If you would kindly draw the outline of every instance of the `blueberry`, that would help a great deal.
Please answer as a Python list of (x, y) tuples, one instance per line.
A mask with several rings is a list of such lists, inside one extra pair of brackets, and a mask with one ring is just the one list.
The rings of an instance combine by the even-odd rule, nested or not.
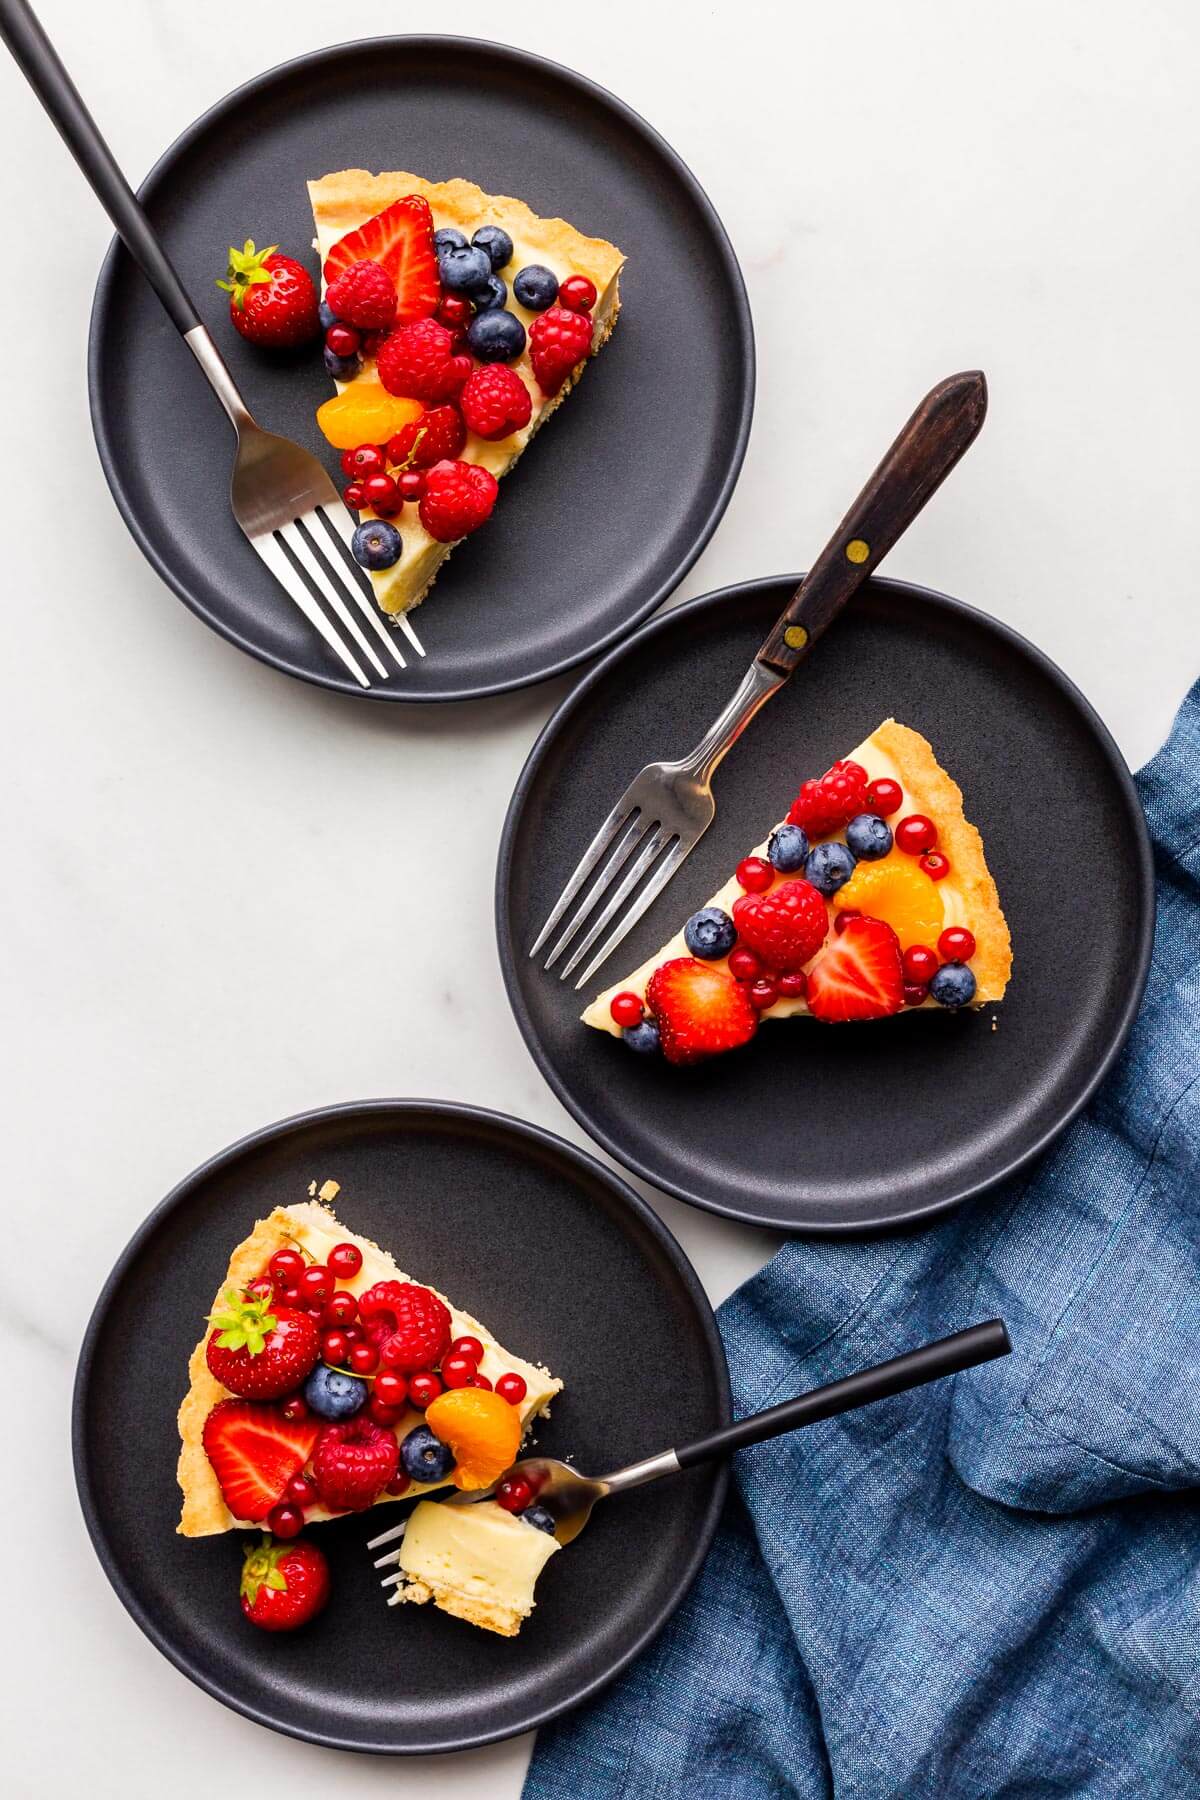
[(705, 907), (690, 917), (684, 929), (685, 942), (692, 955), (703, 960), (710, 960), (726, 956), (735, 945), (737, 933), (732, 920), (723, 910), (716, 907)]
[(559, 283), (553, 272), (544, 266), (534, 264), (523, 269), (514, 277), (513, 290), (515, 299), (529, 311), (542, 312), (552, 305), (557, 298)]
[(477, 314), (468, 329), (467, 336), (468, 349), (483, 363), (513, 361), (525, 349), (526, 335), (524, 327), (514, 314), (504, 310), (491, 310)]
[(842, 887), (854, 873), (856, 859), (852, 851), (845, 845), (839, 842), (828, 842), (816, 846), (809, 854), (805, 863), (805, 877), (819, 892), (828, 897)]
[(804, 867), (810, 848), (808, 836), (801, 826), (784, 824), (773, 830), (768, 843), (768, 858), (774, 868), (781, 873), (796, 873)]
[(323, 359), (325, 370), (333, 379), (345, 381), (353, 379), (358, 373), (361, 367), (361, 357), (356, 353), (349, 357), (341, 357), (326, 346), (323, 351)]
[(466, 245), (447, 249), (439, 254), (439, 273), (443, 285), (452, 291), (464, 292), (483, 286), (492, 272), (491, 263), (486, 251)]
[(653, 1021), (643, 1020), (634, 1026), (625, 1028), (622, 1032), (622, 1037), (627, 1047), (641, 1055), (654, 1055), (659, 1053), (661, 1046), (659, 1029)]
[(551, 1535), (555, 1535), (555, 1520), (546, 1508), (535, 1504), (525, 1509), (518, 1515), (524, 1522)]
[(337, 316), (326, 300), (322, 300), (319, 305), (319, 318), (322, 329), (327, 331), (331, 326), (338, 322)]
[(498, 271), (507, 265), (512, 258), (514, 246), (511, 237), (501, 227), (494, 225), (484, 225), (475, 231), (471, 240), (472, 245), (485, 251), (489, 258), (492, 269)]
[(453, 1451), (437, 1437), (429, 1427), (421, 1425), (409, 1432), (400, 1445), (400, 1464), (411, 1480), (428, 1483), (444, 1480), (454, 1467), (455, 1460)]
[(477, 314), (504, 307), (508, 295), (507, 285), (499, 275), (491, 274), (482, 286), (471, 290), (468, 295)]
[(467, 237), (456, 228), (446, 227), (438, 230), (434, 233), (433, 242), (435, 249), (440, 258), (443, 252), (452, 249), (467, 248)]
[(939, 968), (932, 978), (929, 985), (931, 995), (940, 1004), (948, 1008), (955, 1009), (968, 1005), (974, 997), (976, 990), (975, 976), (965, 964), (957, 962), (947, 962)]
[(360, 1411), (368, 1396), (367, 1383), (357, 1377), (332, 1369), (319, 1362), (308, 1378), (304, 1388), (304, 1397), (310, 1409), (320, 1417), (332, 1421), (345, 1420)]
[(891, 829), (881, 817), (864, 812), (852, 819), (846, 827), (846, 841), (857, 859), (872, 861), (881, 859), (889, 853), (893, 844), (893, 834)]
[(401, 534), (391, 523), (381, 519), (371, 519), (360, 524), (354, 532), (351, 546), (354, 557), (361, 566), (369, 570), (380, 570), (393, 566), (399, 559), (403, 545)]

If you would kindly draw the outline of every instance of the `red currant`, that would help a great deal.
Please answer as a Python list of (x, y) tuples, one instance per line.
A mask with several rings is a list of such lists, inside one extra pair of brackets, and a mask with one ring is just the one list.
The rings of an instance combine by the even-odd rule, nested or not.
[(367, 1402), (367, 1413), (374, 1423), (384, 1427), (391, 1427), (397, 1424), (404, 1415), (406, 1410), (404, 1406), (393, 1407), (385, 1405), (373, 1394)]
[(264, 1300), (274, 1299), (275, 1294), (275, 1283), (269, 1275), (263, 1275), (250, 1282), (246, 1289), (247, 1295)]
[(362, 341), (360, 333), (354, 328), (339, 321), (328, 328), (325, 335), (325, 346), (339, 357), (348, 357), (356, 355), (360, 349)]
[(948, 961), (969, 962), (976, 952), (976, 939), (969, 929), (961, 927), (949, 927), (940, 934), (938, 941), (938, 949), (942, 957)]
[(834, 930), (836, 935), (841, 935), (852, 920), (861, 916), (856, 910), (847, 908), (837, 913), (834, 920)]
[(371, 475), (362, 484), (365, 503), (375, 511), (383, 513), (390, 508), (396, 508), (402, 503), (398, 484), (393, 476), (385, 473)]
[(401, 499), (405, 502), (418, 502), (425, 492), (426, 482), (426, 472), (420, 469), (404, 470), (397, 478), (398, 487)]
[(584, 275), (574, 274), (563, 280), (560, 285), (558, 295), (558, 304), (572, 312), (584, 313), (589, 312), (596, 302), (597, 291), (593, 282)]
[(408, 1397), (408, 1385), (404, 1375), (392, 1370), (384, 1370), (377, 1376), (374, 1386), (374, 1397), (382, 1404), (389, 1407), (401, 1407)]
[(477, 1371), (472, 1377), (468, 1385), (474, 1388), (491, 1391), (493, 1386), (491, 1380), (486, 1376)]
[(278, 1538), (289, 1539), (298, 1535), (304, 1527), (304, 1515), (299, 1506), (284, 1502), (275, 1506), (268, 1515), (267, 1522), (268, 1527)]
[(344, 1332), (351, 1345), (363, 1342), (366, 1335), (363, 1328), (357, 1321), (344, 1326)]
[(331, 1296), (334, 1289), (334, 1279), (325, 1265), (315, 1264), (303, 1270), (298, 1285), (302, 1299), (308, 1305), (318, 1304), (323, 1308)]
[(386, 1487), (385, 1492), (391, 1497), (400, 1497), (406, 1492), (411, 1484), (411, 1479), (406, 1473), (400, 1472)]
[(469, 1356), (477, 1365), (481, 1360), (484, 1352), (482, 1342), (473, 1336), (463, 1336), (453, 1341), (450, 1347), (451, 1354)]
[(919, 856), (933, 847), (937, 840), (937, 828), (930, 819), (923, 815), (913, 814), (901, 820), (895, 829), (894, 840), (897, 848), (910, 855)]
[(447, 1388), (456, 1389), (469, 1385), (472, 1377), (477, 1371), (477, 1366), (472, 1358), (462, 1355), (449, 1354), (443, 1358), (440, 1371), (442, 1380)]
[(268, 1264), (268, 1271), (276, 1282), (295, 1287), (306, 1267), (304, 1256), (297, 1250), (285, 1247), (276, 1251), (271, 1257)]
[(348, 1366), (357, 1375), (364, 1376), (373, 1374), (378, 1367), (379, 1357), (377, 1346), (368, 1341), (351, 1343), (348, 1359)]
[(300, 1309), (320, 1327), (323, 1321), (324, 1313), (324, 1307), (319, 1303), (302, 1304)]
[(278, 1291), (278, 1297), (281, 1303), (294, 1307), (300, 1307), (302, 1303), (302, 1297), (298, 1287), (290, 1286), (282, 1286)]
[(880, 778), (869, 783), (866, 791), (870, 811), (885, 819), (898, 811), (903, 801), (903, 791), (899, 783), (888, 778)]
[(351, 479), (361, 481), (374, 474), (385, 472), (386, 460), (384, 452), (377, 444), (363, 444), (351, 449), (344, 451), (341, 458), (341, 467), (344, 474)]
[(350, 1325), (357, 1316), (358, 1304), (355, 1296), (343, 1290), (334, 1292), (324, 1309), (323, 1317), (327, 1325), (341, 1328)]
[(503, 1509), (512, 1513), (518, 1513), (525, 1510), (532, 1502), (534, 1497), (532, 1486), (522, 1475), (511, 1475), (504, 1478), (497, 1486), (495, 1496), (497, 1504)]
[(413, 1406), (423, 1410), (442, 1392), (442, 1383), (437, 1375), (429, 1371), (419, 1371), (413, 1373), (408, 1379), (409, 1399)]
[(729, 971), (738, 981), (753, 981), (763, 973), (763, 966), (756, 954), (747, 948), (737, 947), (730, 954), (728, 961)]
[(920, 858), (918, 865), (929, 878), (934, 881), (939, 881), (945, 878), (950, 872), (951, 865), (947, 857), (939, 851), (934, 850), (927, 853)]
[(311, 1477), (302, 1472), (293, 1476), (289, 1481), (285, 1490), (285, 1496), (287, 1500), (301, 1507), (314, 1504), (318, 1498), (316, 1485)]
[(362, 1267), (362, 1252), (354, 1243), (344, 1242), (335, 1246), (327, 1258), (328, 1266), (339, 1280), (351, 1280)]
[(925, 945), (917, 944), (905, 949), (902, 960), (904, 980), (909, 984), (926, 985), (937, 970), (939, 964), (937, 954)]
[(748, 988), (748, 997), (755, 1010), (762, 1011), (773, 1005), (779, 997), (778, 985), (774, 978), (763, 976), (751, 983)]
[(452, 331), (461, 329), (469, 323), (471, 316), (471, 305), (462, 293), (444, 293), (434, 316), (442, 324)]
[(355, 511), (361, 510), (365, 503), (362, 482), (355, 481), (348, 484), (344, 491), (343, 498), (347, 507)]
[(309, 1410), (306, 1401), (299, 1395), (294, 1395), (285, 1401), (281, 1409), (283, 1418), (290, 1423), (298, 1423), (307, 1418)]
[(762, 858), (751, 856), (742, 860), (737, 867), (736, 878), (740, 886), (747, 892), (761, 892), (770, 887), (774, 879), (775, 872), (771, 864)]
[(324, 1331), (321, 1342), (321, 1352), (323, 1361), (328, 1365), (345, 1366), (350, 1352), (350, 1344), (344, 1333), (338, 1329)]
[(513, 1371), (500, 1376), (495, 1385), (495, 1392), (511, 1405), (518, 1406), (527, 1394), (527, 1385), (523, 1377)]
[(643, 1015), (643, 1001), (634, 993), (626, 991), (616, 995), (610, 1003), (610, 1013), (615, 1023), (624, 1028), (633, 1026), (641, 1022)]
[(802, 998), (806, 994), (807, 986), (807, 975), (802, 971), (793, 971), (781, 975), (778, 979), (780, 998), (791, 999)]
[(928, 988), (922, 984), (907, 982), (903, 983), (903, 991), (904, 1003), (910, 1007), (920, 1007), (928, 996)]

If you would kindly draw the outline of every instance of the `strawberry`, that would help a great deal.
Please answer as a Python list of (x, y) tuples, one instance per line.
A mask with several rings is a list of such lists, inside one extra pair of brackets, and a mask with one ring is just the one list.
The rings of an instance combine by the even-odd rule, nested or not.
[(282, 1543), (265, 1534), (260, 1545), (251, 1544), (246, 1548), (240, 1588), (241, 1608), (248, 1621), (266, 1631), (284, 1631), (294, 1629), (316, 1616), (326, 1605), (330, 1592), (330, 1575), (324, 1552), (304, 1539)]
[(278, 253), (276, 245), (257, 251), (252, 239), (247, 239), (242, 251), (230, 246), (228, 278), (215, 284), (230, 295), (230, 319), (240, 334), (258, 347), (269, 349), (291, 348), (310, 341), (319, 331), (318, 301), (313, 281), (302, 265), (290, 257)]
[(788, 823), (802, 826), (810, 835), (818, 836), (837, 830), (858, 814), (869, 810), (866, 773), (858, 763), (840, 759), (819, 779), (805, 781), (788, 814)]
[(824, 942), (828, 928), (827, 908), (821, 894), (805, 879), (785, 881), (766, 893), (746, 893), (733, 903), (733, 916), (740, 942), (754, 951), (769, 968), (780, 973), (802, 969)]
[(395, 320), (397, 304), (396, 288), (391, 276), (377, 261), (365, 260), (349, 265), (326, 289), (326, 301), (338, 319), (359, 329), (368, 332), (390, 328)]
[(394, 1431), (375, 1423), (364, 1412), (347, 1421), (325, 1425), (321, 1431), (313, 1456), (313, 1475), (321, 1502), (332, 1511), (364, 1511), (396, 1476), (399, 1465), (399, 1445)]
[(454, 542), (474, 531), (490, 517), (498, 492), (497, 479), (482, 466), (461, 461), (438, 462), (428, 473), (424, 491), (419, 502), (419, 515), (422, 524), (432, 537), (441, 542)]
[(377, 354), (376, 367), (380, 382), (390, 394), (414, 398), (431, 405), (450, 399), (460, 391), (472, 368), (470, 356), (453, 352), (454, 334), (431, 317), (397, 326), (381, 344)]
[(203, 1444), (230, 1512), (239, 1520), (262, 1521), (282, 1498), (288, 1481), (302, 1470), (312, 1452), (321, 1426), (310, 1418), (290, 1422), (279, 1407), (236, 1399), (220, 1401), (209, 1414), (203, 1429)]
[(451, 1315), (442, 1301), (430, 1290), (412, 1283), (385, 1281), (376, 1284), (359, 1297), (359, 1317), (371, 1342), (379, 1349), (382, 1360), (389, 1368), (404, 1372), (434, 1368), (449, 1346), (451, 1334)]
[(743, 987), (726, 972), (685, 956), (665, 962), (653, 973), (645, 998), (658, 1023), (663, 1053), (670, 1063), (687, 1064), (716, 1053), (740, 1047), (754, 1035), (758, 1017)]
[(439, 461), (457, 458), (466, 442), (466, 426), (459, 410), (451, 403), (427, 409), (419, 419), (404, 426), (389, 439), (386, 449), (388, 465), (403, 468), (429, 468)]
[(590, 316), (554, 304), (534, 319), (529, 329), (529, 354), (535, 376), (544, 394), (555, 394), (578, 363), (590, 353), (593, 328)]
[(482, 365), (473, 370), (462, 391), (459, 404), (469, 429), (485, 440), (497, 440), (529, 424), (532, 410), (532, 401), (528, 389), (516, 371), (500, 363)]
[(411, 195), (398, 200), (333, 245), (322, 271), (329, 287), (352, 265), (365, 260), (379, 263), (393, 282), (397, 296), (394, 319), (399, 325), (430, 316), (439, 304), (441, 289), (433, 237), (433, 220), (428, 204), (421, 196)]
[(292, 1391), (308, 1376), (318, 1359), (320, 1339), (317, 1323), (303, 1311), (273, 1303), (270, 1296), (248, 1290), (243, 1296), (230, 1289), (225, 1292), (223, 1303), (209, 1318), (215, 1328), (206, 1342), (206, 1362), (217, 1381), (235, 1395), (253, 1399), (274, 1399)]
[(833, 937), (807, 975), (807, 1001), (813, 1015), (820, 1020), (832, 1022), (882, 1018), (900, 1011), (904, 1001), (904, 977), (899, 941), (893, 929), (884, 922), (866, 917), (849, 917), (840, 934)]

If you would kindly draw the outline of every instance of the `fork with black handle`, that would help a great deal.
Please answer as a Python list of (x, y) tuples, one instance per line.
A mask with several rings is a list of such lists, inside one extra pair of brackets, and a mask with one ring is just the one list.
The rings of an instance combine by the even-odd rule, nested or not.
[[(202, 323), (150, 221), (129, 186), (59, 58), (26, 0), (0, 0), (0, 34), (108, 213), (122, 241), (154, 289), (226, 411), (238, 437), (231, 486), (231, 506), (238, 525), (279, 584), (363, 689), (372, 682), (305, 582), (306, 575), (376, 676), (385, 681), (391, 673), (346, 603), (352, 601), (396, 667), (407, 667), (393, 632), (383, 623), (366, 582), (348, 554), (355, 524), (321, 462), (293, 442), (263, 429), (253, 418), (211, 336)], [(425, 652), (404, 616), (398, 621), (418, 655)]]
[(582, 989), (674, 875), (716, 816), (711, 781), (718, 764), (765, 702), (780, 688), (944, 480), (978, 434), (986, 414), (987, 390), (982, 371), (967, 371), (942, 380), (921, 402), (816, 560), (758, 652), (729, 703), (690, 754), (679, 762), (650, 764), (638, 774), (610, 812), (575, 869), (529, 952), (533, 958), (554, 938), (544, 968), (561, 963), (559, 978), (565, 980), (599, 943), (574, 985)]

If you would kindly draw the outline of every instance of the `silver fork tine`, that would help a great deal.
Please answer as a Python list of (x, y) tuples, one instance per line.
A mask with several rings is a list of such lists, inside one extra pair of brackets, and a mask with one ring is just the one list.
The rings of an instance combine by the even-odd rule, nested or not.
[(265, 533), (249, 540), (275, 578), (313, 627), (335, 653), (352, 676), (364, 689), (369, 688), (370, 682), (351, 652), (347, 649), (318, 605), (312, 597), (279, 543), (271, 534)]
[(298, 520), (279, 528), (282, 541), (309, 575), (333, 610), (339, 621), (379, 676), (386, 679), (389, 671), (366, 638), (357, 621), (350, 612), (342, 594), (335, 585), (323, 561), (300, 528)]
[(530, 957), (536, 956), (555, 928), (587, 878), (609, 848), (621, 824), (627, 820), (632, 809), (627, 791), (612, 810), (596, 834), (570, 878), (530, 950)]
[(635, 812), (608, 860), (563, 930), (544, 965), (545, 970), (550, 970), (608, 889), (628, 855), (645, 838), (646, 832), (657, 827), (660, 821), (645, 818), (640, 812)]
[(638, 897), (603, 946), (576, 981), (576, 991), (582, 989), (659, 894), (683, 861), (689, 849), (681, 839), (676, 839), (663, 861), (653, 873), (644, 891)]
[(327, 532), (321, 528), (317, 516), (317, 508), (298, 517), (296, 523), (311, 540), (312, 547), (318, 558), (353, 601), (365, 620), (369, 624), (400, 669), (406, 669), (406, 662), (398, 647), (396, 636), (385, 624), (372, 598), (348, 567)]
[(560, 973), (560, 980), (565, 980), (580, 962), (662, 851), (672, 839), (672, 834), (657, 823), (604, 907), (564, 965)]
[(407, 1529), (407, 1518), (398, 1525), (367, 1541), (366, 1549), (373, 1549), (402, 1537)]
[[(317, 510), (326, 523), (349, 549), (352, 543), (354, 529), (345, 506), (330, 507), (320, 506)], [(416, 654), (424, 658), (425, 650), (409, 620), (406, 612), (395, 615), (399, 628), (404, 632)], [(385, 635), (390, 635), (380, 621), (376, 620)]]

